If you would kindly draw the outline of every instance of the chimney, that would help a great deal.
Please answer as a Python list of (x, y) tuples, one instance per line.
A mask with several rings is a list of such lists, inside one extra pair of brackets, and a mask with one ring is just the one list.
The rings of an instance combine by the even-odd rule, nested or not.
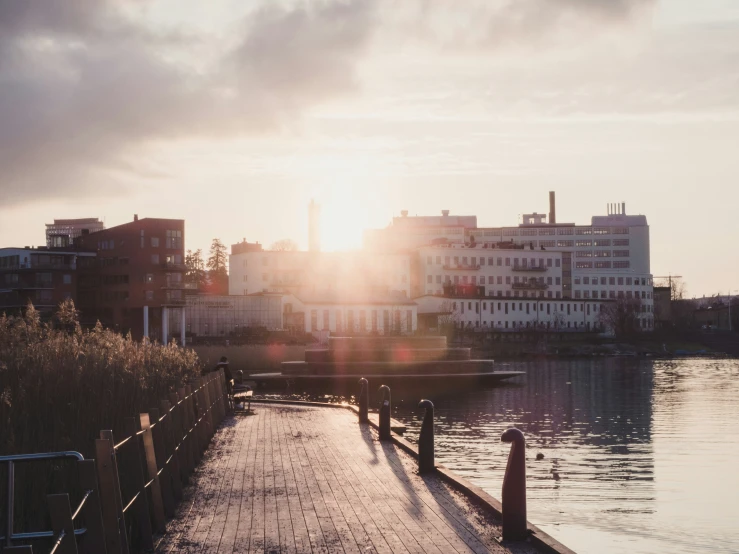
[(622, 215), (625, 215), (625, 202), (622, 202), (622, 209), (621, 211)]
[(320, 252), (320, 236), (319, 231), (320, 211), (320, 207), (312, 198), (309, 207), (309, 252)]
[(556, 224), (556, 216), (555, 195), (555, 191), (549, 191), (549, 202), (550, 206), (549, 217), (549, 224)]
[(449, 210), (442, 210), (442, 216), (444, 217), (448, 217), (450, 212)]
[(407, 217), (408, 215), (408, 210), (402, 210), (401, 212), (401, 216), (403, 217)]
[(134, 222), (138, 221), (139, 217), (138, 219), (138, 214), (134, 214), (133, 220)]

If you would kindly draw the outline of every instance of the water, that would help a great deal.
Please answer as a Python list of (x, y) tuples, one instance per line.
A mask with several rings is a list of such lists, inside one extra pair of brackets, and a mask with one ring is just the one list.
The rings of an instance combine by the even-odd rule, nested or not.
[[(690, 359), (673, 361), (608, 359), (595, 361), (518, 364), (497, 364), (500, 369), (525, 369), (525, 385), (455, 393), (432, 397), (436, 407), (436, 459), (499, 498), (509, 445), (500, 443), (500, 434), (511, 425), (520, 428), (527, 436), (528, 519), (579, 553), (739, 553), (739, 360)], [(411, 408), (415, 402), (397, 402), (394, 417), (410, 426), (407, 435), (415, 443), (420, 426), (419, 413)], [(534, 459), (539, 451), (546, 456), (541, 462)]]

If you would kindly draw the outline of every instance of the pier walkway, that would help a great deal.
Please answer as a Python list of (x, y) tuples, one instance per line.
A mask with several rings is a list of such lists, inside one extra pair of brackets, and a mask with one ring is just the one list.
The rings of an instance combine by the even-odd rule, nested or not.
[(345, 409), (252, 403), (253, 414), (226, 418), (193, 476), (167, 532), (158, 542), (156, 552), (239, 552), (279, 553), (293, 552), (464, 553), (501, 552), (531, 553), (540, 551), (528, 543), (501, 546), (495, 539), (501, 534), (499, 519), (475, 505), (435, 475), (419, 477), (415, 460), (393, 443), (378, 442), (376, 430), (358, 423), (356, 415)]

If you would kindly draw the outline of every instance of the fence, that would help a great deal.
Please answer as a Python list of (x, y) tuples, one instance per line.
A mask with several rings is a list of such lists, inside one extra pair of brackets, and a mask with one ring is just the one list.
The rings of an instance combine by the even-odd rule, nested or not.
[[(29, 542), (41, 539), (52, 540), (49, 554), (127, 554), (154, 549), (154, 534), (165, 534), (167, 518), (173, 517), (183, 489), (229, 407), (223, 370), (219, 370), (174, 391), (148, 412), (125, 420), (125, 438), (116, 444), (112, 431), (103, 430), (95, 445), (96, 460), (85, 460), (78, 452), (68, 452), (0, 457), (0, 464), (6, 463), (8, 468), (8, 509), (5, 535), (0, 540), (4, 546), (2, 552), (32, 554), (32, 546), (12, 546), (17, 542)], [(52, 529), (45, 531), (14, 533), (13, 511), (14, 503), (14, 464), (71, 457), (77, 460), (79, 485), (83, 493), (82, 500), (72, 514), (68, 494), (54, 494), (47, 497)]]

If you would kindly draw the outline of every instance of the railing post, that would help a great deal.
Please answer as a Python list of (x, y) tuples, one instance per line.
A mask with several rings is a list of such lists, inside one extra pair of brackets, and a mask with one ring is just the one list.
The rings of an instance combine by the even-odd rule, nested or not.
[(57, 554), (78, 554), (70, 504), (68, 494), (53, 494), (47, 496), (51, 524), (55, 542), (61, 535), (61, 540), (56, 551)]
[(434, 405), (430, 400), (424, 399), (419, 403), (419, 408), (425, 408), (425, 413), (419, 437), (418, 447), (419, 455), (419, 473), (423, 474), (434, 471), (435, 467), (434, 452)]
[(161, 406), (162, 412), (166, 415), (160, 421), (164, 422), (162, 432), (166, 449), (165, 455), (169, 462), (166, 472), (170, 479), (175, 504), (182, 500), (182, 478), (179, 454), (176, 449), (177, 443), (174, 438), (175, 428), (176, 408), (172, 408), (168, 400), (161, 400)]
[(108, 430), (100, 432), (101, 438), (96, 440), (96, 462), (100, 488), (100, 494), (106, 545), (108, 554), (129, 554), (128, 538), (123, 510), (119, 476), (112, 432)]
[(387, 441), (391, 440), (391, 426), (390, 422), (391, 416), (391, 392), (389, 386), (383, 385), (378, 389), (382, 394), (381, 404), (379, 414), (379, 439), (382, 441)]
[(132, 506), (133, 514), (137, 524), (139, 543), (137, 547), (141, 550), (153, 550), (153, 534), (149, 506), (142, 465), (141, 449), (137, 433), (140, 429), (140, 421), (137, 417), (124, 418), (124, 430), (130, 437), (130, 441), (124, 447), (130, 452), (127, 458), (125, 470), (130, 473), (135, 492), (139, 495)]
[(153, 420), (154, 424), (151, 430), (157, 469), (162, 468), (161, 477), (159, 481), (165, 513), (170, 518), (174, 516), (175, 510), (175, 504), (171, 477), (170, 472), (171, 467), (167, 463), (167, 457), (165, 443), (165, 432), (164, 427), (170, 415), (165, 413), (163, 418), (159, 418), (159, 410), (156, 408), (152, 408), (149, 413), (150, 421)]
[(154, 445), (149, 414), (145, 413), (141, 413), (139, 417), (142, 434), (142, 438), (144, 454), (144, 459), (147, 471), (146, 478), (150, 483), (151, 501), (151, 510), (157, 533), (163, 534), (166, 533), (166, 519), (160, 480), (158, 474), (158, 467)]
[(361, 388), (359, 395), (359, 423), (368, 423), (369, 421), (368, 413), (369, 399), (368, 380), (362, 377), (359, 381)]
[(7, 492), (6, 515), (6, 535), (5, 540), (6, 546), (12, 546), (12, 537), (14, 530), (14, 462), (10, 460), (7, 464)]
[(505, 431), (501, 437), (501, 441), (511, 443), (511, 448), (504, 477), (502, 492), (502, 531), (504, 540), (516, 541), (525, 540), (528, 535), (527, 524), (526, 493), (525, 454), (525, 439), (523, 433), (514, 427)]
[(107, 554), (104, 526), (98, 487), (98, 481), (95, 466), (95, 460), (82, 460), (77, 462), (79, 482), (83, 492), (91, 491), (82, 509), (83, 520), (87, 531), (80, 539), (79, 549), (81, 554)]
[(187, 451), (187, 446), (184, 439), (186, 432), (183, 420), (184, 414), (183, 409), (183, 405), (180, 401), (178, 393), (170, 393), (170, 402), (172, 406), (172, 411), (173, 417), (170, 428), (173, 452), (177, 457), (179, 469), (180, 489), (180, 495), (183, 486), (189, 482), (189, 469)]

